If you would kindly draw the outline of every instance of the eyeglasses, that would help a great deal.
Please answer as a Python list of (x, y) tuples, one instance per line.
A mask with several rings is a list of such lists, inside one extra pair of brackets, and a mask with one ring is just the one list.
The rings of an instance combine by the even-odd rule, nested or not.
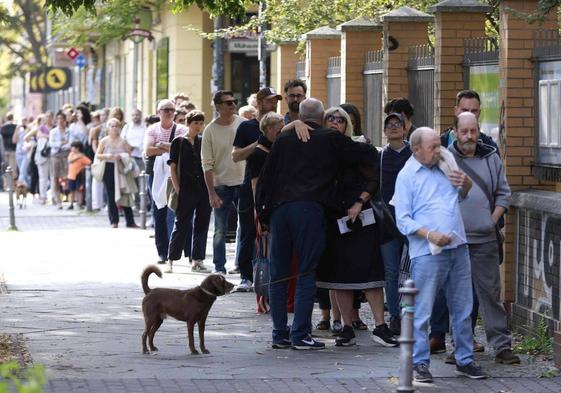
[(175, 108), (171, 108), (170, 107), (166, 108), (161, 108), (160, 110), (167, 113), (170, 113), (175, 111)]
[(287, 97), (293, 100), (297, 100), (305, 97), (305, 95), (299, 94), (288, 94)]
[(329, 115), (326, 117), (326, 121), (334, 122), (338, 124), (344, 124), (346, 123), (346, 119), (342, 117), (333, 115)]
[(222, 104), (230, 106), (234, 106), (238, 104), (238, 100), (236, 99), (232, 100), (230, 100), (222, 101), (221, 104)]
[(398, 122), (396, 123), (389, 123), (385, 125), (385, 128), (392, 129), (399, 129), (403, 127), (404, 126), (400, 123)]

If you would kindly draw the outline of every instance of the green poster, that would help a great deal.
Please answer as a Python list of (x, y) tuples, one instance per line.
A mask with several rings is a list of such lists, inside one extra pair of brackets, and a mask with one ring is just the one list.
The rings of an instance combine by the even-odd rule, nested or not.
[(469, 67), (469, 88), (476, 91), (479, 95), (481, 100), (481, 113), (479, 118), (481, 130), (495, 139), (498, 137), (498, 127), (500, 110), (499, 99), (499, 69), (498, 65), (479, 65)]

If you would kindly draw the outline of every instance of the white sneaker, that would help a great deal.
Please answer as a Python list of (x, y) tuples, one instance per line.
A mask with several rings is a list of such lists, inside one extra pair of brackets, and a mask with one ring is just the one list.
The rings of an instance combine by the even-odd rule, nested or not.
[(252, 284), (249, 280), (245, 279), (242, 279), (239, 285), (236, 287), (235, 292), (251, 292), (253, 288)]
[(191, 270), (193, 272), (205, 273), (209, 273), (210, 271), (210, 269), (206, 268), (201, 260), (197, 260), (193, 262)]

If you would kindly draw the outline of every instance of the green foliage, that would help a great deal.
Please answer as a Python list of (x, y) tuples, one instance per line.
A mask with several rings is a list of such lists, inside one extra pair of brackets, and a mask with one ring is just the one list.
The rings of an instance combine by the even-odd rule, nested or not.
[(550, 356), (553, 350), (553, 340), (549, 333), (549, 329), (546, 321), (543, 317), (536, 326), (533, 327), (531, 332), (523, 337), (519, 344), (515, 345), (514, 352), (524, 354), (535, 356), (537, 355)]
[(53, 23), (53, 30), (58, 40), (76, 46), (82, 46), (87, 43), (92, 41), (97, 45), (101, 46), (113, 40), (124, 38), (135, 25), (134, 20), (140, 10), (148, 5), (148, 1), (144, 0), (112, 0), (105, 3), (97, 9), (91, 9), (84, 5), (79, 6), (72, 15), (67, 14), (64, 10), (57, 11), (52, 15)]
[(4, 381), (0, 381), (0, 393), (7, 393), (11, 392), (10, 386), (15, 387), (17, 393), (39, 393), (43, 392), (43, 387), (46, 382), (45, 371), (44, 367), (41, 365), (37, 365), (24, 369), (23, 369), (15, 362), (8, 362), (0, 364), (0, 376)]

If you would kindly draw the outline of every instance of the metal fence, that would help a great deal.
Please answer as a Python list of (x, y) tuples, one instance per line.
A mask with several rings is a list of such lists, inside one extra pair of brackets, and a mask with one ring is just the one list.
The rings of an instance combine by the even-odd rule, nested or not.
[(413, 122), (418, 126), (425, 126), (434, 127), (434, 48), (429, 44), (410, 47), (409, 51), (408, 73), (409, 85), (408, 97), (415, 110)]
[(499, 49), (498, 43), (496, 39), (492, 37), (477, 37), (479, 38), (464, 39), (464, 84), (466, 89), (470, 87), (470, 69), (478, 66), (491, 65), (498, 65)]
[(341, 104), (341, 56), (337, 57), (330, 57), (328, 60), (328, 65), (326, 74), (327, 84), (327, 107), (337, 106)]
[(383, 110), (383, 49), (376, 51), (370, 51), (366, 53), (364, 60), (363, 78), (364, 84), (364, 135), (369, 138), (374, 145), (381, 146), (382, 136)]
[(296, 62), (296, 71), (295, 78), (298, 79), (305, 81), (306, 80), (305, 69), (305, 60), (300, 61)]

